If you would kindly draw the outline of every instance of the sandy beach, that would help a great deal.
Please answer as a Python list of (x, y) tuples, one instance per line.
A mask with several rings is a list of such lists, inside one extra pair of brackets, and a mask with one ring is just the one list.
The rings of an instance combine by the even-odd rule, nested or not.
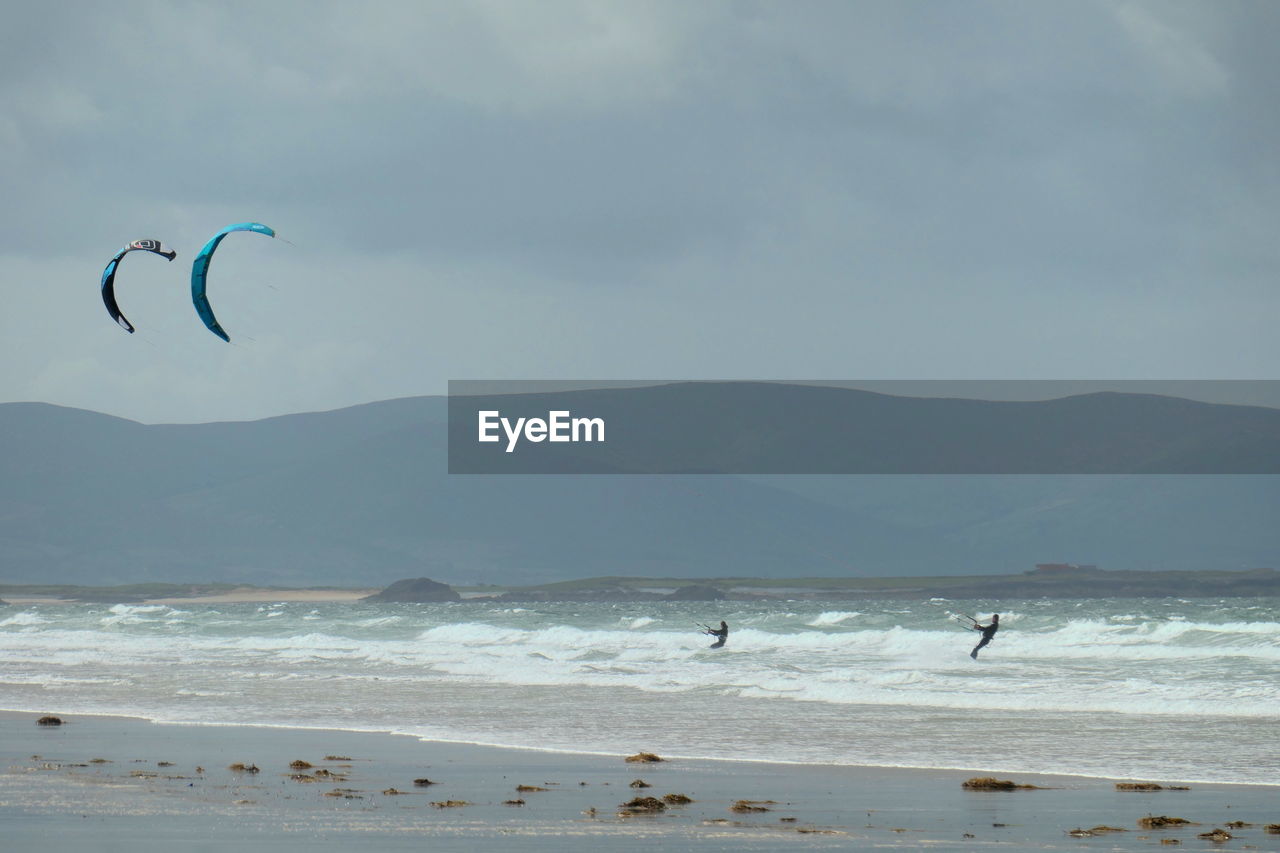
[[(110, 850), (337, 849), (360, 843), (377, 850), (430, 849), (592, 850), (601, 849), (737, 850), (894, 848), (899, 849), (975, 850), (995, 846), (1037, 850), (1141, 850), (1175, 841), (1197, 849), (1213, 846), (1199, 835), (1224, 827), (1239, 848), (1278, 849), (1280, 838), (1264, 828), (1280, 821), (1280, 789), (1274, 787), (1195, 784), (1189, 790), (1117, 791), (1114, 780), (1021, 774), (1012, 781), (1038, 787), (1003, 791), (967, 791), (962, 783), (985, 772), (692, 760), (628, 764), (621, 755), (585, 755), (434, 742), (383, 733), (261, 727), (165, 725), (125, 717), (67, 716), (62, 726), (39, 726), (36, 714), (0, 712), (0, 815), (8, 850)], [(688, 804), (667, 803), (656, 813), (628, 814), (622, 805), (638, 797), (674, 800), (688, 796)], [(1192, 823), (1164, 829), (1142, 829), (1140, 818), (1167, 814)]]
[(143, 603), (176, 606), (195, 604), (241, 603), (297, 602), (319, 603), (324, 602), (354, 602), (380, 591), (376, 588), (359, 589), (264, 589), (248, 587), (214, 595), (148, 599)]

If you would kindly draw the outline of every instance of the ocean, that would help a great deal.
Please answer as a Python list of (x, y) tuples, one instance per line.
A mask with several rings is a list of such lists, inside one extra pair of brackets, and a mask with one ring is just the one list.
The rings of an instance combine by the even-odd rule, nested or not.
[[(305, 603), (148, 605), (44, 604), (0, 607), (0, 708), (34, 713), (127, 715), (178, 724), (238, 724), (399, 732), (435, 740), (614, 755), (645, 750), (673, 757), (1055, 773), (1168, 782), (1280, 783), (1280, 599), (1243, 599), (1006, 600), (998, 603), (1002, 630), (975, 662), (968, 655), (977, 638), (948, 613), (990, 618), (993, 602), (934, 601), (507, 604), (483, 601), (442, 604)], [(712, 651), (696, 623), (726, 619), (732, 629), (726, 648)]]

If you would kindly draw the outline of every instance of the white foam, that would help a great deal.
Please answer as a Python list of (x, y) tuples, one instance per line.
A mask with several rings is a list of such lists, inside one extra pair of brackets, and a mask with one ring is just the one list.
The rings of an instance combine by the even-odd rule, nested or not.
[(861, 612), (855, 611), (848, 612), (844, 611), (828, 611), (820, 614), (816, 617), (804, 624), (813, 627), (823, 627), (827, 626), (838, 625), (845, 621), (862, 615)]
[(53, 621), (32, 611), (20, 611), (5, 619), (0, 621), (0, 628), (10, 627), (33, 626), (48, 624)]

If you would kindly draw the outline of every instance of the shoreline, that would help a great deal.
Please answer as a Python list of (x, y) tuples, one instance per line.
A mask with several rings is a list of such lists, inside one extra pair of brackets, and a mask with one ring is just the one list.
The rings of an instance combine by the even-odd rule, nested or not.
[[(75, 715), (56, 727), (37, 726), (35, 713), (0, 711), (0, 812), (12, 841), (55, 851), (83, 848), (87, 832), (156, 849), (215, 830), (224, 843), (290, 850), (377, 840), (377, 849), (418, 848), (426, 836), (440, 849), (467, 849), (475, 844), (555, 851), (649, 847), (658, 840), (668, 849), (767, 850), (784, 843), (808, 849), (848, 849), (849, 845), (966, 850), (1001, 842), (1023, 849), (1052, 849), (1069, 840), (1071, 830), (1107, 826), (1125, 830), (1106, 833), (1111, 849), (1147, 849), (1156, 837), (1195, 841), (1197, 834), (1239, 819), (1254, 825), (1228, 831), (1263, 846), (1275, 838), (1262, 827), (1278, 820), (1272, 786), (1194, 784), (1189, 791), (1122, 792), (1106, 779), (1023, 773), (1004, 777), (1039, 790), (971, 791), (960, 787), (963, 780), (990, 772), (835, 765), (791, 765), (742, 760), (672, 758), (657, 764), (628, 764), (622, 757), (422, 740), (413, 735), (328, 729), (155, 723), (135, 717)], [(619, 815), (621, 805), (635, 797), (677, 795), (693, 800), (652, 814)], [(1148, 814), (1169, 814), (1198, 824), (1156, 831), (1139, 829), (1137, 821)], [(236, 764), (258, 767), (259, 773), (231, 769)], [(651, 788), (631, 787), (639, 778)]]
[[(1020, 599), (1087, 600), (1097, 598), (1267, 598), (1280, 596), (1280, 569), (1154, 571), (1129, 569), (1108, 570), (1063, 564), (1010, 573), (858, 578), (819, 577), (776, 579), (733, 577), (697, 578), (600, 576), (527, 585), (472, 586), (448, 583), (467, 601), (514, 603), (572, 602), (615, 603), (661, 602), (686, 587), (713, 587), (725, 594), (724, 601), (803, 601), (815, 603), (870, 602), (890, 600), (949, 601)], [(146, 596), (133, 585), (98, 587), (73, 584), (58, 585), (59, 592), (36, 592), (50, 585), (0, 583), (0, 600), (13, 605), (94, 603), (169, 604), (284, 602), (352, 602), (384, 590), (386, 586), (298, 588), (241, 585), (221, 591), (183, 592), (210, 584), (164, 583), (152, 586), (176, 587), (171, 595)], [(84, 590), (89, 598), (71, 598), (72, 590)], [(119, 599), (110, 593), (119, 588)]]
[[(1103, 783), (1156, 782), (1166, 787), (1186, 785), (1246, 788), (1264, 790), (1280, 790), (1280, 781), (1273, 783), (1228, 781), (1110, 774), (1106, 775), (1059, 771), (1033, 771), (985, 766), (977, 768), (946, 765), (928, 765), (847, 763), (694, 755), (666, 752), (668, 760), (715, 764), (876, 772), (963, 773), (974, 775), (995, 775), (1044, 780), (1072, 780)], [(389, 728), (347, 728), (319, 725), (315, 726), (256, 722), (235, 723), (161, 719), (128, 713), (110, 712), (74, 712), (64, 717), (128, 721), (153, 726), (196, 729), (215, 728), (294, 732), (324, 732), (344, 735), (406, 738), (421, 744), (467, 749), (500, 750), (587, 759), (622, 759), (624, 754), (619, 752), (534, 746), (520, 746), (497, 742), (435, 737)], [(48, 714), (58, 716), (58, 712), (0, 707), (0, 721), (9, 716), (38, 717)]]

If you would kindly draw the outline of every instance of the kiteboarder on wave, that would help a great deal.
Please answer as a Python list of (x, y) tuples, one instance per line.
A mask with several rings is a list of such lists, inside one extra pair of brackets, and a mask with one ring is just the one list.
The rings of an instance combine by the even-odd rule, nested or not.
[(704, 633), (717, 638), (716, 642), (712, 644), (709, 648), (721, 648), (725, 645), (729, 631), (728, 627), (726, 622), (722, 620), (718, 629), (713, 629), (704, 625)]
[(982, 632), (982, 639), (974, 648), (971, 652), (971, 658), (976, 660), (978, 655), (978, 651), (989, 644), (999, 629), (999, 614), (993, 614), (991, 624), (985, 626), (975, 621), (973, 625), (973, 630)]

